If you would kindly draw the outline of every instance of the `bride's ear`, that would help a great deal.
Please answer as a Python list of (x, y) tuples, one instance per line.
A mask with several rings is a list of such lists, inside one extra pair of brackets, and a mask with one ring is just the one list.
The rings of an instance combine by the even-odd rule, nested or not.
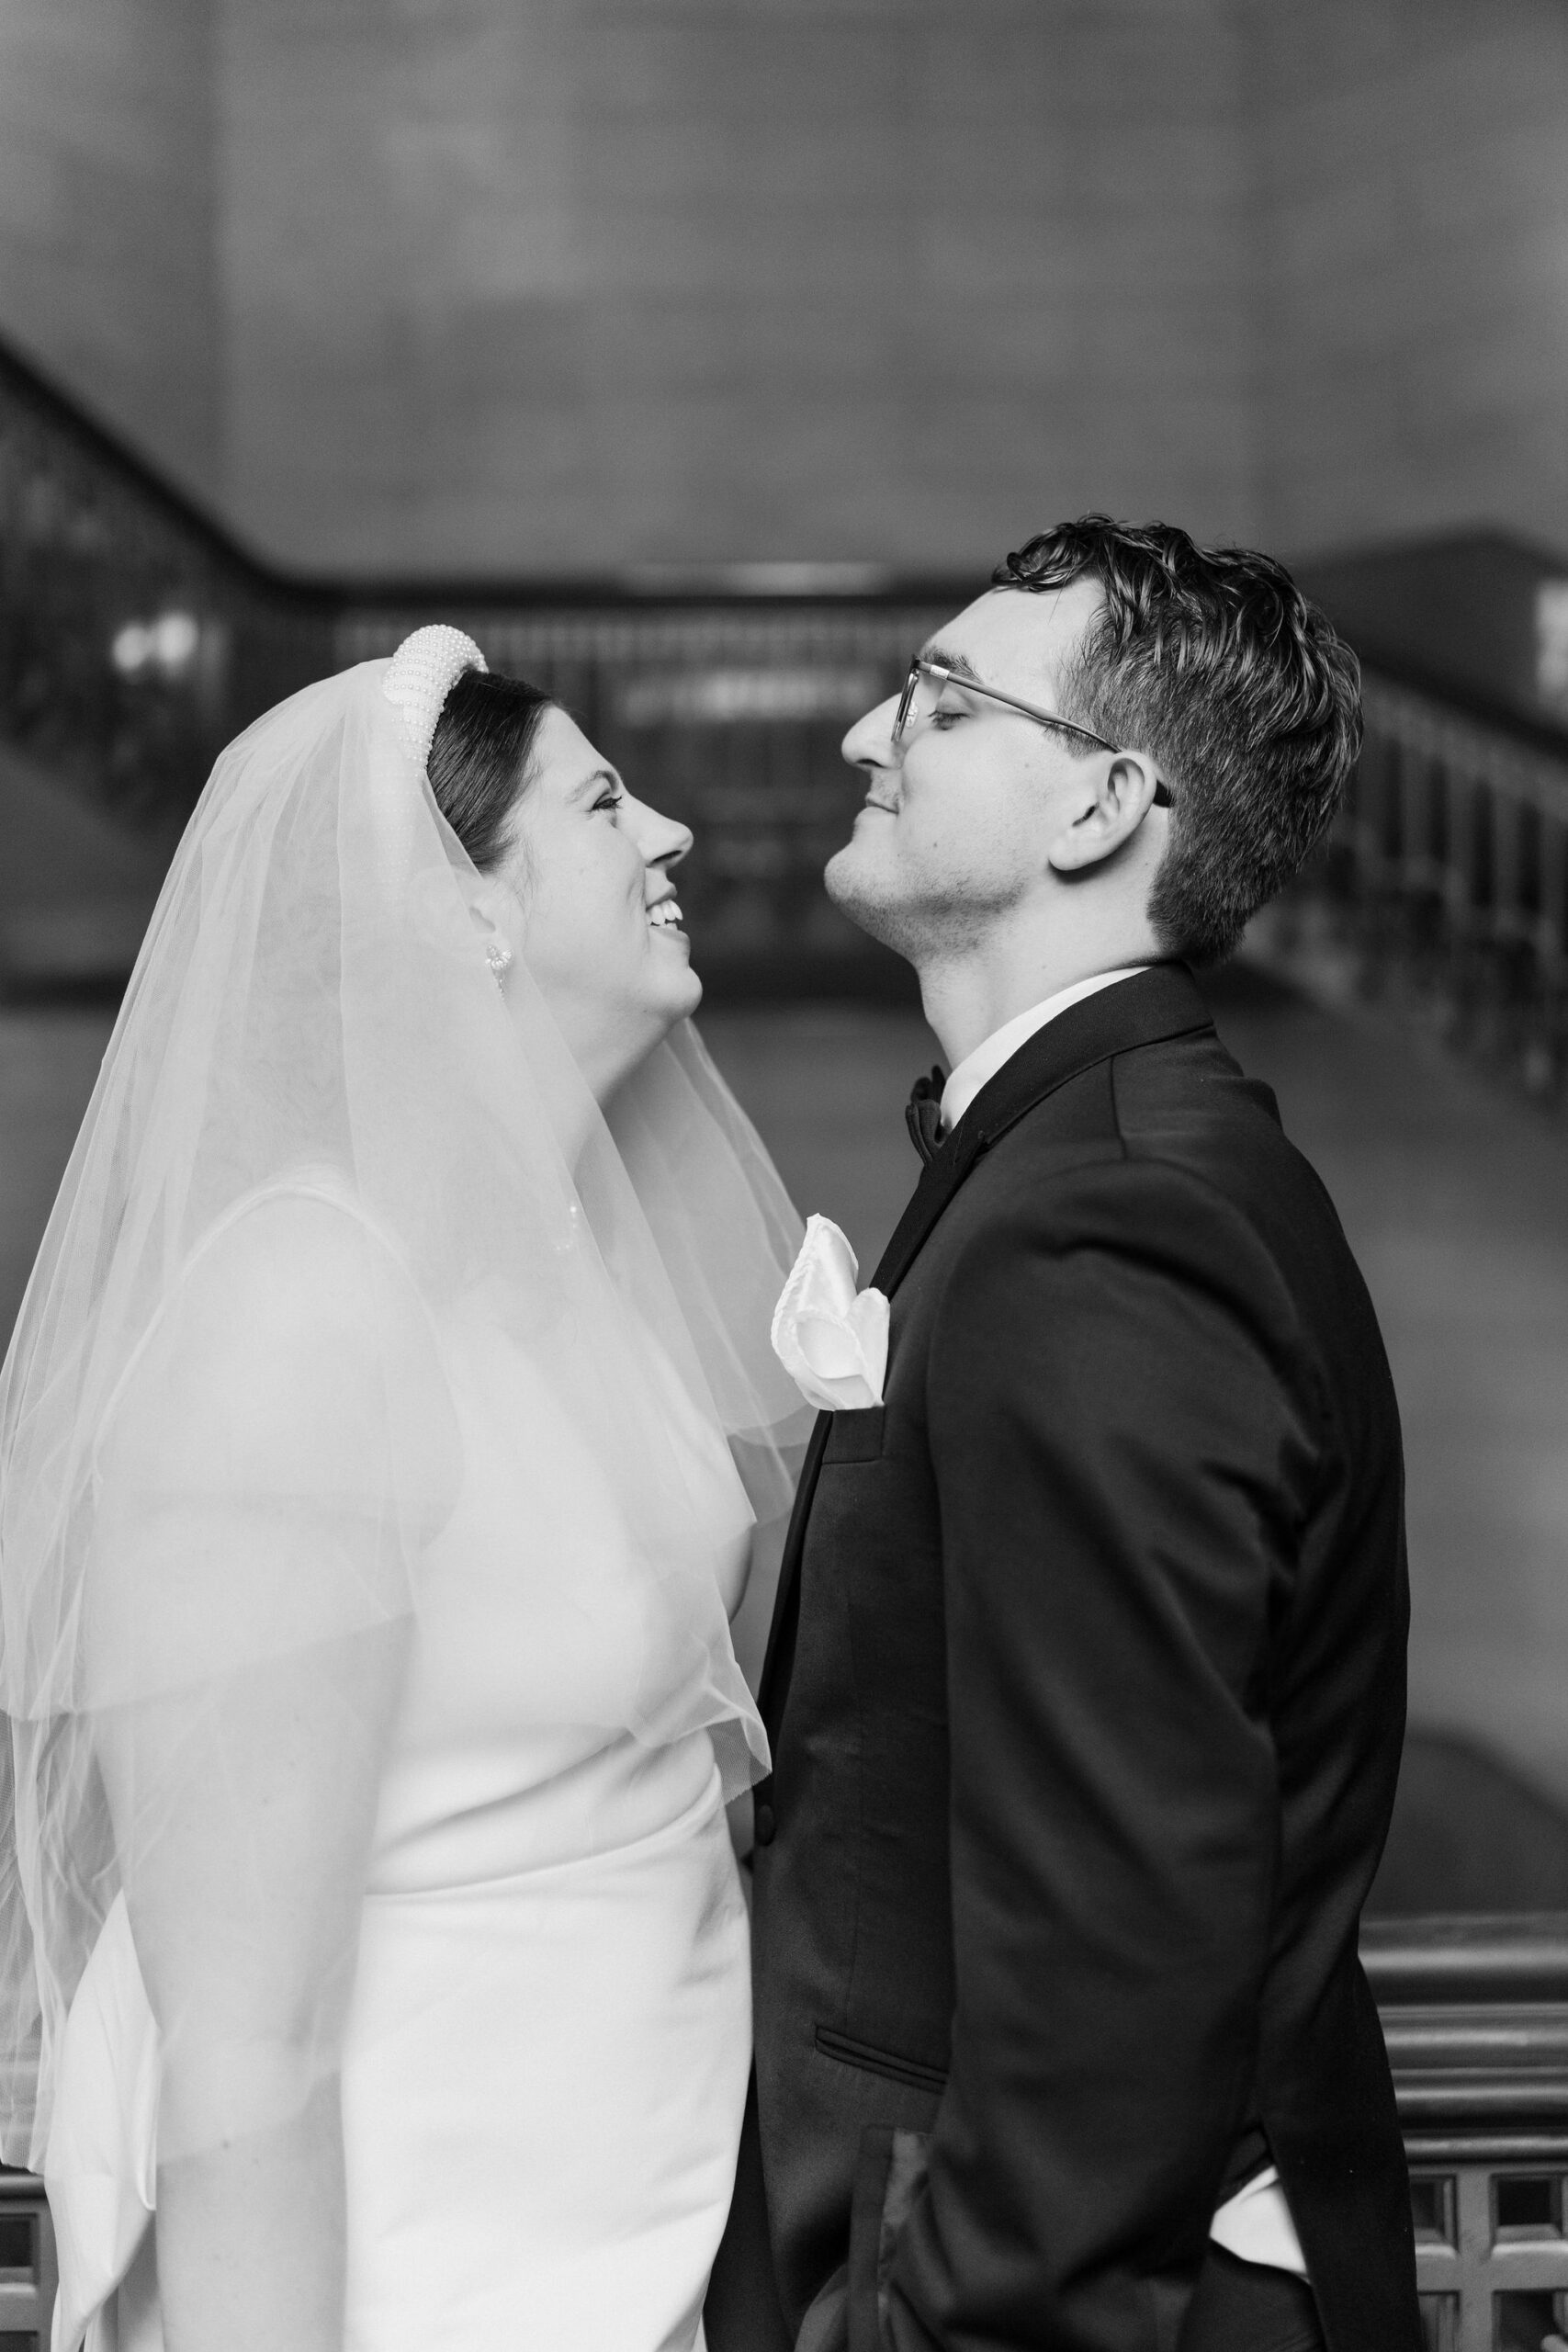
[(487, 961), (499, 984), (517, 955), (518, 910), (511, 894), (498, 886), (481, 879), (478, 888), (469, 894), (468, 906), (470, 919)]

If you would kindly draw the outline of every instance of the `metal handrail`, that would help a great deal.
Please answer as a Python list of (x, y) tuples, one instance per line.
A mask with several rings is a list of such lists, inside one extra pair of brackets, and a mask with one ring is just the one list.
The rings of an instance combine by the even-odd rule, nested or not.
[(1361, 886), (1376, 889), (1393, 884), (1404, 897), (1439, 901), (1455, 946), (1478, 944), (1529, 949), (1540, 986), (1561, 988), (1568, 967), (1568, 748), (1556, 756), (1529, 748), (1407, 687), (1371, 676), (1363, 688), (1368, 745), (1337, 837), (1349, 849)]
[(1325, 853), (1292, 890), (1257, 918), (1247, 935), (1251, 953), (1323, 994), (1382, 1001), (1438, 1035), (1450, 1046), (1550, 1107), (1568, 1096), (1568, 736), (1455, 709), (1425, 687), (1371, 671), (1362, 679), (1366, 738), (1358, 769)]
[[(1497, 2343), (1538, 2342), (1568, 2315), (1568, 1915), (1535, 1918), (1377, 1920), (1362, 1929), (1362, 1958), (1379, 2002), (1411, 2166), (1419, 2282), (1430, 2342), (1441, 2352), (1494, 2352)], [(3, 2288), (11, 2303), (1, 2316), (28, 2330), (46, 2331), (54, 2287), (54, 2252), (42, 2182), (23, 2173), (0, 2174), (0, 2204), (37, 2214), (32, 2268)], [(1526, 2335), (1500, 2326), (1495, 2296), (1520, 2298), (1510, 2309)]]

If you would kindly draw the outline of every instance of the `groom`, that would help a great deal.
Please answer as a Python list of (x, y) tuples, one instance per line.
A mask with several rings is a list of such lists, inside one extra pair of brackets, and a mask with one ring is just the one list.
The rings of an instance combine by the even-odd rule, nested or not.
[(1379, 2020), (1357, 1957), (1358, 1921), (1389, 1823), (1404, 1728), (1406, 1598), (1396, 1404), (1371, 1306), (1322, 1184), (1281, 1134), (1273, 1100), (1223, 1049), (1187, 966), (1222, 956), (1324, 834), (1360, 740), (1355, 661), (1269, 559), (1091, 516), (1032, 539), (845, 740), (868, 796), (827, 877), (836, 902), (914, 964), (952, 1075), (917, 1087), (909, 1122), (925, 1170), (874, 1278), (892, 1304), (884, 1401), (821, 1417), (791, 1527), (761, 1694), (775, 1764), (756, 1802), (757, 2066), (734, 2208), (707, 2307), (710, 2352), (1420, 2352), (1407, 2179)]

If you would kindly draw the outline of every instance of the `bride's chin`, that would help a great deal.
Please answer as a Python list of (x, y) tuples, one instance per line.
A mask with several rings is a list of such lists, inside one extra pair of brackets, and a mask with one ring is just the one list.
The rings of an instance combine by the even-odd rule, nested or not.
[(701, 1002), (704, 992), (702, 980), (689, 960), (690, 953), (689, 947), (683, 968), (677, 974), (671, 973), (669, 977), (663, 1001), (672, 1008), (670, 1017), (671, 1025), (679, 1020), (690, 1017)]
[(653, 1001), (643, 1000), (642, 1016), (657, 1032), (646, 1048), (649, 1051), (682, 1021), (691, 1018), (700, 1005), (704, 992), (702, 984), (695, 972), (688, 971), (678, 985), (666, 985)]

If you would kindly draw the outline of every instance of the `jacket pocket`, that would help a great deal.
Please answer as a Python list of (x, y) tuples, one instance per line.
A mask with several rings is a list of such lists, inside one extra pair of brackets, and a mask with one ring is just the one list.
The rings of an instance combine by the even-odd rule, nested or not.
[(822, 1457), (824, 1464), (879, 1459), (882, 1454), (885, 1410), (882, 1406), (833, 1411), (832, 1425)]
[(947, 2070), (897, 2053), (882, 2051), (832, 2029), (818, 2025), (815, 2030), (815, 2047), (821, 2055), (901, 2085), (939, 2095), (946, 2086)]

